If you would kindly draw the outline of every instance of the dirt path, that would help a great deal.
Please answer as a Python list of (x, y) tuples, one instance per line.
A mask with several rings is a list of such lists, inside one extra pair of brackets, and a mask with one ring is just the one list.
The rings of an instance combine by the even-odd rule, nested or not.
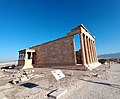
[(69, 98), (66, 99), (120, 99), (120, 64), (116, 64), (118, 63), (114, 64), (111, 64), (110, 70), (109, 68), (107, 71), (100, 75), (100, 77), (85, 77), (84, 79), (80, 79), (82, 83), (83, 83), (81, 88), (80, 88), (75, 91), (73, 92), (75, 93), (70, 93), (70, 94)]

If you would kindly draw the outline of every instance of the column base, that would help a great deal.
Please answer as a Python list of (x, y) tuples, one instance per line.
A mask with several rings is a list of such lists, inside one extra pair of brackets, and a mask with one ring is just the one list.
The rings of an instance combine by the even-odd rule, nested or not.
[(22, 69), (27, 69), (34, 68), (32, 65), (24, 65)]
[(25, 59), (25, 63), (22, 69), (24, 69), (33, 68), (32, 63), (32, 59)]
[(98, 66), (103, 65), (101, 63), (97, 62), (90, 64), (85, 64), (85, 68), (86, 67), (90, 70), (91, 70), (98, 67)]

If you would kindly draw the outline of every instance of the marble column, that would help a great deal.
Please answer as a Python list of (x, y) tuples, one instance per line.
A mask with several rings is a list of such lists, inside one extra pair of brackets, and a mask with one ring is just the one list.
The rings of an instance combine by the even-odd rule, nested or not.
[(91, 62), (92, 64), (93, 60), (92, 51), (91, 40), (90, 38), (89, 40), (90, 50)]
[(92, 42), (93, 46), (93, 50), (94, 58), (94, 62), (96, 62), (96, 57), (95, 52), (94, 41)]
[(94, 45), (95, 53), (95, 61), (98, 62), (97, 54), (96, 49), (95, 43), (94, 41)]
[(26, 54), (25, 59), (28, 59), (28, 55), (26, 50), (25, 54), (25, 56)]
[(82, 64), (85, 65), (86, 64), (85, 53), (84, 44), (83, 37), (83, 33), (80, 33), (80, 41), (81, 47), (82, 59)]
[(86, 59), (86, 63), (89, 64), (89, 57), (88, 52), (89, 54), (88, 49), (87, 42), (87, 38), (85, 34), (84, 37), (84, 41), (85, 53)]
[(90, 50), (91, 62), (92, 64), (92, 52), (91, 49), (92, 51), (91, 46), (91, 39), (89, 39)]
[(93, 46), (94, 48), (93, 44), (93, 40), (91, 40), (92, 52), (92, 56), (93, 64), (95, 62), (94, 57), (95, 59), (94, 50)]
[(93, 56), (94, 58), (93, 53), (93, 51), (92, 40), (90, 40), (91, 51), (91, 55), (92, 63), (94, 62)]
[(91, 53), (90, 42), (90, 38), (87, 38), (88, 48), (88, 50), (89, 54), (88, 52), (89, 56), (89, 62), (92, 63), (91, 57)]
[(91, 63), (91, 59), (90, 50), (89, 38), (87, 37), (86, 39), (88, 51), (89, 61), (89, 65)]
[(20, 51), (19, 53), (19, 61), (20, 59)]

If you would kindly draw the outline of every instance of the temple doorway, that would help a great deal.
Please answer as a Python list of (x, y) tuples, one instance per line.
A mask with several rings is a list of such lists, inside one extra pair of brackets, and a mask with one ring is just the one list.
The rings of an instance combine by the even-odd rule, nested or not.
[(32, 54), (32, 64), (35, 64), (36, 57), (36, 53), (34, 51)]

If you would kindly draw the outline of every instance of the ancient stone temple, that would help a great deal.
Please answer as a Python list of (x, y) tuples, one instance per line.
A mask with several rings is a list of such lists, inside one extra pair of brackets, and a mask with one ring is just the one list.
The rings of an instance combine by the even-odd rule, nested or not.
[[(19, 56), (18, 65), (23, 65), (23, 69), (28, 68), (36, 67), (38, 68), (44, 65), (62, 65), (66, 66), (71, 65), (76, 66), (74, 65), (82, 64), (81, 65), (86, 67), (91, 70), (92, 69), (97, 67), (101, 64), (98, 61), (96, 50), (95, 42), (95, 38), (93, 35), (92, 37), (90, 33), (82, 24), (78, 26), (70, 31), (66, 36), (49, 42), (42, 44), (31, 47), (28, 49), (26, 49), (19, 51)], [(75, 50), (74, 37), (77, 33), (79, 36), (81, 49), (78, 51)]]

